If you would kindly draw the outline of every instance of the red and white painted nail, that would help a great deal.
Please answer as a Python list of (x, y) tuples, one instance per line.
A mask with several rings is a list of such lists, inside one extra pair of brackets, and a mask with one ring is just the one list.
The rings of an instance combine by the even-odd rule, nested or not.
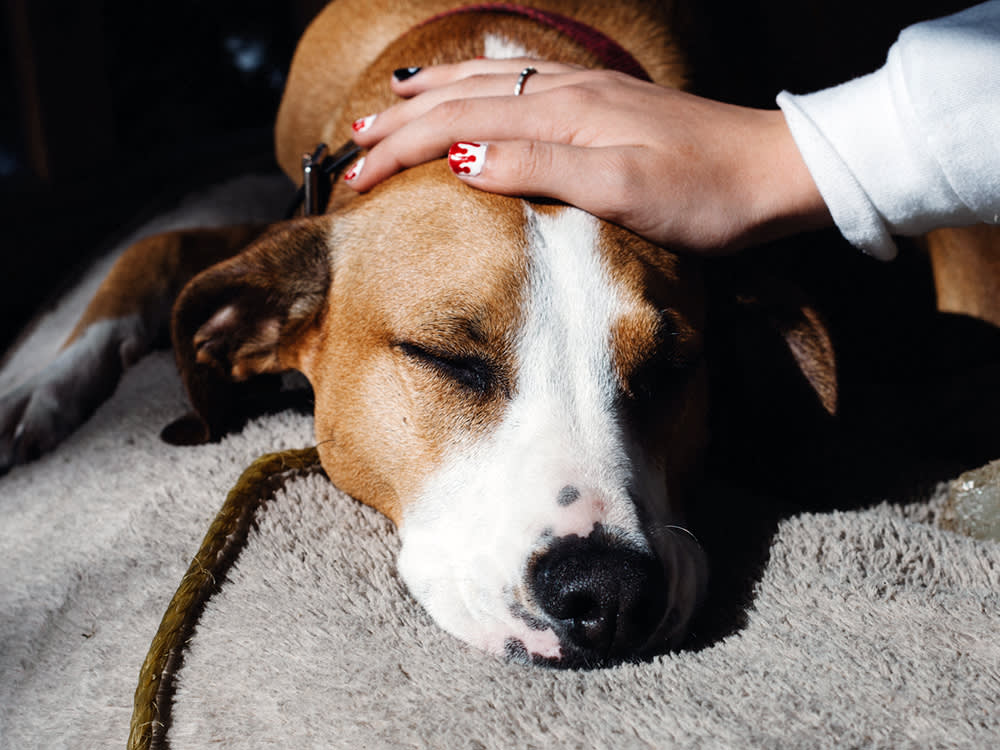
[(345, 182), (350, 182), (356, 179), (360, 174), (363, 168), (365, 161), (365, 157), (360, 157), (351, 167), (344, 176)]
[(452, 145), (448, 154), (449, 166), (456, 175), (470, 177), (478, 176), (483, 169), (487, 147), (486, 143), (466, 142), (459, 142)]
[(352, 123), (352, 128), (355, 133), (362, 133), (368, 130), (377, 118), (377, 114), (373, 114), (356, 120)]

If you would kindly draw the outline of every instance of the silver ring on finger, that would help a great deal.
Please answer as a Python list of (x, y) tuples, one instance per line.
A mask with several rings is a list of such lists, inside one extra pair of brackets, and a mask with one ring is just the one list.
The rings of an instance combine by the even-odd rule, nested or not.
[(514, 96), (520, 96), (523, 92), (525, 82), (529, 76), (538, 72), (536, 68), (530, 66), (523, 69), (520, 73), (514, 88)]

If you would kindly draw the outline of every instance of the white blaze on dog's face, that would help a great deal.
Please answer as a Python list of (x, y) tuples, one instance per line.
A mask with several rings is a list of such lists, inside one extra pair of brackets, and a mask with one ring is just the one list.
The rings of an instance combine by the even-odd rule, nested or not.
[[(335, 234), (337, 249), (327, 331), (343, 331), (323, 344), (308, 367), (316, 394), (317, 436), (325, 465), (335, 483), (397, 521), (403, 539), (398, 569), (413, 594), (443, 628), (479, 648), (531, 660), (568, 665), (604, 663), (666, 648), (682, 636), (704, 583), (705, 565), (699, 547), (683, 531), (676, 492), (695, 462), (703, 439), (704, 406), (696, 293), (688, 290), (674, 258), (573, 208), (544, 206), (435, 185), (436, 200), (403, 203), (394, 215), (377, 217), (377, 194), (354, 208)], [(395, 191), (418, 186), (437, 174), (430, 168), (397, 183)]]

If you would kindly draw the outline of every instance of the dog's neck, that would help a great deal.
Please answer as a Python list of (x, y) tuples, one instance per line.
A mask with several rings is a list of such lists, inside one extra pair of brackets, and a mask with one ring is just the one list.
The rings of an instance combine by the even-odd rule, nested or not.
[(560, 14), (511, 3), (481, 3), (451, 9), (432, 16), (418, 26), (422, 26), (447, 17), (465, 13), (484, 12), (503, 13), (529, 18), (543, 25), (558, 31), (590, 52), (599, 60), (604, 67), (622, 72), (642, 80), (651, 81), (650, 76), (632, 55), (617, 42), (598, 30), (579, 21)]
[[(490, 57), (525, 56), (572, 61), (580, 60), (593, 67), (603, 67), (621, 72), (643, 80), (651, 80), (651, 76), (632, 54), (605, 32), (593, 26), (555, 12), (509, 3), (477, 3), (448, 9), (428, 16), (413, 25), (390, 43), (375, 65), (363, 73), (345, 100), (353, 102), (349, 112), (341, 110), (328, 123), (322, 134), (324, 143), (338, 143), (342, 133), (349, 133), (350, 122), (362, 111), (377, 111), (387, 105), (377, 99), (373, 107), (356, 105), (358, 101), (372, 100), (372, 92), (384, 90), (387, 62), (398, 67), (405, 62), (425, 59), (426, 55), (400, 51), (416, 39), (427, 38), (432, 29), (455, 22), (462, 22), (475, 16), (493, 16), (508, 23), (499, 26), (509, 30), (511, 21), (526, 24), (508, 38), (503, 30), (493, 33), (487, 29), (482, 32), (486, 38), (502, 39), (512, 45), (512, 50), (476, 52), (450, 50), (451, 54), (442, 58), (447, 61), (467, 59), (475, 54), (484, 54)], [(339, 180), (334, 180), (329, 198), (325, 203), (327, 211), (335, 211), (353, 201), (357, 195)], [(441, 32), (441, 39), (461, 39), (461, 34)]]
[[(669, 0), (640, 0), (627, 4), (592, 4), (584, 8), (557, 0), (519, 0), (519, 4), (445, 0), (418, 0), (404, 5), (395, 0), (339, 0), (321, 13), (304, 35), (298, 55), (303, 64), (292, 64), (276, 126), (276, 150), (282, 169), (296, 182), (302, 175), (302, 155), (322, 141), (333, 147), (352, 137), (351, 124), (359, 117), (383, 111), (397, 101), (387, 84), (395, 68), (457, 62), (479, 56), (500, 57), (530, 57), (577, 64), (593, 68), (610, 68), (667, 86), (684, 86), (688, 77), (683, 51), (671, 30), (676, 15), (683, 23), (685, 15)], [(492, 44), (498, 40), (507, 43), (507, 50)]]

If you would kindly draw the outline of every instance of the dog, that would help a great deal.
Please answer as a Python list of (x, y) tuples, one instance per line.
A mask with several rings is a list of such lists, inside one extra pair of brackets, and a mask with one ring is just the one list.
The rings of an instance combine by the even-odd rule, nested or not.
[[(244, 425), (251, 401), (268, 392), (270, 378), (290, 370), (306, 375), (314, 397), (315, 433), (323, 468), (338, 488), (390, 517), (401, 533), (398, 571), (415, 598), (443, 629), (473, 646), (513, 660), (561, 667), (602, 666), (661, 653), (682, 644), (707, 586), (706, 554), (686, 525), (685, 504), (698, 481), (708, 438), (708, 374), (705, 355), (706, 292), (701, 266), (569, 206), (484, 194), (458, 183), (442, 159), (407, 170), (361, 196), (337, 182), (321, 215), (297, 217), (274, 225), (179, 231), (146, 238), (127, 250), (109, 274), (53, 365), (0, 402), (0, 462), (9, 467), (52, 449), (110, 395), (123, 370), (147, 352), (168, 326), (194, 415), (169, 427), (164, 436), (176, 443), (208, 442)], [(302, 157), (318, 144), (346, 142), (355, 118), (393, 103), (387, 82), (394, 68), (485, 57), (527, 57), (606, 67), (600, 45), (621, 49), (652, 81), (683, 87), (689, 75), (673, 32), (679, 10), (666, 2), (636, 2), (628, 5), (550, 0), (459, 7), (453, 0), (338, 0), (322, 10), (298, 44), (276, 125), (276, 153), (284, 172), (300, 184)], [(803, 385), (824, 413), (836, 412), (837, 380), (830, 339), (821, 319), (804, 304), (792, 304), (778, 330)]]

